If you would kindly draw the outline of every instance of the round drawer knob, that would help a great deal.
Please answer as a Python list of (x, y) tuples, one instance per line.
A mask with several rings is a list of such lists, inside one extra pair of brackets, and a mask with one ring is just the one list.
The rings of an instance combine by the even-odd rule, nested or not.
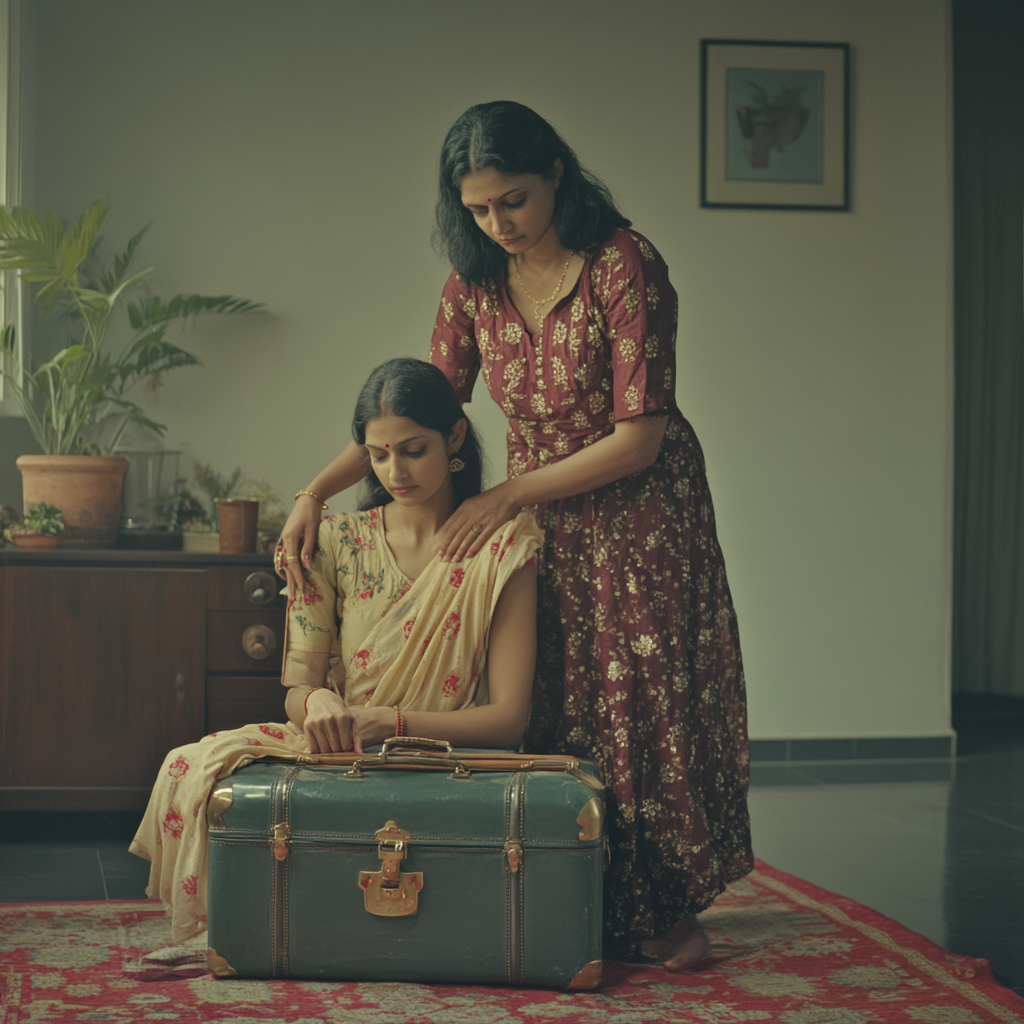
[(270, 603), (276, 595), (277, 585), (277, 579), (269, 573), (264, 571), (257, 571), (248, 575), (244, 583), (244, 597), (248, 603), (256, 605), (264, 605)]
[(247, 656), (255, 660), (264, 660), (273, 655), (277, 649), (277, 640), (276, 636), (271, 628), (262, 624), (254, 624), (247, 628), (242, 635), (242, 647)]

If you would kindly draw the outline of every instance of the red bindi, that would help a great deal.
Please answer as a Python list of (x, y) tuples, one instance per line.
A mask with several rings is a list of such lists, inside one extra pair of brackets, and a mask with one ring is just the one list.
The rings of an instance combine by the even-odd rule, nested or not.
[(385, 448), (388, 449), (390, 448), (389, 444), (385, 444)]
[(492, 198), (487, 198), (487, 203), (491, 203), (493, 201)]

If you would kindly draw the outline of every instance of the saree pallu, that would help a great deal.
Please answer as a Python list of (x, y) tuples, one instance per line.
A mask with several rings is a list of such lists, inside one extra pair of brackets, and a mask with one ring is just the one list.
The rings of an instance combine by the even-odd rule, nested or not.
[[(494, 535), (491, 545), (474, 558), (458, 564), (433, 561), (356, 645), (357, 651), (345, 667), (343, 688), (328, 676), (328, 684), (343, 691), (350, 705), (396, 705), (406, 710), (459, 710), (474, 703), (479, 678), (486, 664), (490, 623), (503, 587), (536, 553), (543, 538), (531, 514), (523, 512)], [(129, 851), (152, 862), (147, 895), (160, 898), (172, 917), (174, 941), (179, 943), (206, 929), (207, 885), (206, 802), (214, 783), (254, 760), (273, 755), (294, 756), (310, 749), (301, 730), (290, 722), (254, 724), (206, 736), (198, 742), (171, 750), (162, 764), (146, 813)], [(318, 572), (326, 578), (331, 573), (320, 547)]]

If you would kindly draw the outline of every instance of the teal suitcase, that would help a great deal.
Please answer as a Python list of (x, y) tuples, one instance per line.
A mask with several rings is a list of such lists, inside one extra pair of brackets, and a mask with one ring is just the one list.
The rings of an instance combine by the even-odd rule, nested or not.
[(593, 765), (572, 758), (486, 752), (452, 752), (447, 744), (404, 738), (387, 742), (379, 755), (302, 756), (296, 763), (256, 761), (217, 785), (209, 801), (209, 967), (217, 976), (516, 985), (581, 990), (598, 987), (601, 974), (602, 899), (605, 846), (603, 787)]

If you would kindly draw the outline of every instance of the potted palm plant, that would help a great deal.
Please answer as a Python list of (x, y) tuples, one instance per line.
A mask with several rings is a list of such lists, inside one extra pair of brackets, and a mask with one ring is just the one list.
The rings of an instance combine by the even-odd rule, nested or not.
[[(68, 325), (68, 344), (36, 368), (19, 361), (12, 325), (2, 328), (0, 347), (12, 370), (1, 368), (44, 455), (22, 455), (16, 462), (22, 473), (25, 506), (48, 502), (63, 509), (66, 526), (60, 546), (81, 547), (113, 547), (120, 512), (122, 479), (129, 463), (115, 453), (127, 427), (134, 423), (160, 436), (167, 428), (147, 417), (129, 393), (144, 380), (154, 387), (170, 369), (200, 364), (196, 356), (167, 339), (168, 329), (204, 314), (241, 314), (261, 310), (261, 305), (229, 296), (177, 295), (165, 302), (147, 290), (147, 278), (153, 268), (129, 274), (137, 249), (148, 228), (136, 233), (124, 251), (102, 266), (97, 255), (98, 232), (110, 209), (106, 200), (96, 201), (73, 224), (63, 225), (51, 212), (0, 206), (0, 270), (18, 270), (23, 280), (40, 285), (35, 296), (48, 312), (61, 314)], [(129, 336), (118, 350), (106, 343), (109, 326), (122, 309), (127, 315)]]

